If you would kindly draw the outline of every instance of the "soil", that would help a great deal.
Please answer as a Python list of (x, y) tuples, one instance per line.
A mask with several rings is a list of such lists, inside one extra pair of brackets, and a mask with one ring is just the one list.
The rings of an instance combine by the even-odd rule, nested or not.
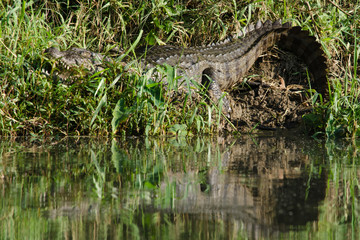
[[(267, 129), (290, 128), (298, 126), (301, 122), (303, 115), (311, 111), (311, 105), (309, 99), (309, 84), (306, 66), (301, 60), (291, 53), (283, 51), (275, 47), (259, 58), (247, 75), (243, 80), (243, 84), (235, 88), (230, 92), (228, 97), (232, 107), (231, 120), (237, 130), (242, 132), (251, 131), (256, 128), (259, 129)], [(227, 130), (234, 131), (232, 127), (227, 124)]]

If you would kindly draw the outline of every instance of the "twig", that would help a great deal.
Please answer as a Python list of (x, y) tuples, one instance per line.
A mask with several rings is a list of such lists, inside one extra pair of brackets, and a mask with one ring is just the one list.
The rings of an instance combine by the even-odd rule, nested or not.
[(344, 10), (339, 6), (335, 3), (330, 0), (328, 0), (328, 1), (342, 12), (347, 15), (347, 16), (352, 17), (352, 15)]
[(2, 40), (2, 38), (0, 38), (0, 41), (9, 52), (16, 58), (17, 57), (15, 53), (14, 53), (6, 46)]
[(306, 1), (306, 3), (309, 9), (311, 16), (311, 18), (314, 24), (314, 27), (318, 37), (320, 36), (319, 32), (320, 32), (316, 24), (315, 25), (315, 21), (314, 16), (313, 16), (311, 7), (308, 1)]

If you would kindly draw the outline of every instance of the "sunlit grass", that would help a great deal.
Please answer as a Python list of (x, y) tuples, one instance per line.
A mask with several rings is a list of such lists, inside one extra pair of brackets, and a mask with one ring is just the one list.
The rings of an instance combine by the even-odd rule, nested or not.
[[(360, 132), (358, 124), (360, 117), (360, 104), (359, 97), (360, 89), (358, 72), (359, 50), (358, 24), (360, 19), (357, 13), (359, 5), (354, 2), (344, 6), (340, 5), (336, 1), (332, 1), (324, 11), (319, 11), (318, 21), (316, 23), (315, 30), (322, 35), (321, 41), (323, 48), (329, 59), (328, 63), (329, 67), (329, 93), (328, 102), (323, 104), (317, 104), (314, 111), (314, 115), (309, 116), (311, 127), (318, 130), (317, 134), (323, 134), (328, 138), (348, 137), (353, 138), (359, 137)], [(315, 14), (311, 14), (308, 19), (314, 19)], [(311, 29), (310, 25), (307, 26)], [(319, 5), (314, 7), (320, 7)]]
[[(305, 123), (312, 132), (329, 137), (359, 137), (358, 123), (360, 115), (358, 61), (359, 52), (358, 25), (359, 21), (358, 6), (355, 2), (345, 3), (333, 0), (328, 5), (320, 1), (309, 2), (300, 0), (292, 2), (265, 1), (250, 3), (246, 1), (226, 1), (190, 2), (186, 4), (179, 1), (168, 2), (162, 1), (144, 1), (140, 3), (135, 1), (106, 3), (96, 1), (82, 2), (69, 6), (63, 2), (55, 3), (48, 1), (40, 3), (17, 0), (0, 2), (1, 29), (0, 36), (0, 131), (1, 135), (109, 135), (113, 134), (128, 135), (161, 135), (165, 134), (184, 135), (191, 135), (217, 132), (224, 119), (220, 113), (219, 106), (212, 104), (198, 88), (197, 92), (202, 96), (202, 101), (196, 101), (193, 95), (184, 94), (180, 102), (172, 101), (170, 97), (171, 88), (164, 92), (161, 84), (152, 83), (152, 78), (135, 64), (125, 66), (118, 64), (109, 65), (101, 75), (86, 76), (72, 84), (60, 82), (47, 77), (41, 72), (45, 65), (43, 50), (53, 45), (63, 50), (73, 47), (81, 47), (104, 53), (117, 46), (126, 49), (136, 45), (155, 44), (172, 44), (184, 46), (202, 45), (221, 40), (227, 36), (240, 31), (248, 23), (256, 20), (281, 19), (301, 26), (319, 39), (329, 61), (329, 85), (331, 90), (327, 102), (317, 103), (313, 114), (306, 117)], [(171, 69), (158, 68), (169, 81), (175, 80), (173, 75), (168, 75)], [(127, 58), (132, 58), (132, 51), (127, 51)]]

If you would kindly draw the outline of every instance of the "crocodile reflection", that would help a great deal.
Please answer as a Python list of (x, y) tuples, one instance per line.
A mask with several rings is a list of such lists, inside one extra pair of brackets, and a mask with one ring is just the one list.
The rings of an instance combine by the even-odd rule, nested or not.
[[(287, 230), (292, 227), (298, 227), (318, 220), (318, 206), (325, 196), (326, 182), (326, 175), (324, 170), (321, 174), (313, 174), (309, 168), (311, 164), (309, 154), (304, 153), (304, 146), (288, 138), (271, 136), (267, 138), (261, 137), (254, 140), (248, 137), (237, 139), (231, 147), (225, 143), (221, 147), (221, 167), (210, 167), (204, 173), (195, 167), (192, 171), (184, 172), (181, 167), (172, 170), (164, 181), (160, 183), (161, 192), (165, 192), (170, 184), (176, 184), (174, 204), (170, 206), (155, 202), (143, 206), (145, 211), (161, 211), (167, 213), (172, 212), (191, 215), (197, 218), (206, 219), (241, 220), (252, 236), (259, 234), (263, 236), (270, 232)], [(205, 173), (205, 181), (201, 181), (198, 176)], [(256, 234), (254, 229), (258, 229)]]

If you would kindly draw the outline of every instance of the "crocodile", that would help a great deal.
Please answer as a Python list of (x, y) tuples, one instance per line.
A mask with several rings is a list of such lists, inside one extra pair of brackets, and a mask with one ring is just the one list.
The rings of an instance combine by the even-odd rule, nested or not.
[[(259, 21), (255, 24), (251, 24), (240, 33), (230, 37), (223, 41), (206, 46), (198, 46), (186, 48), (182, 47), (169, 45), (142, 47), (135, 51), (137, 57), (140, 58), (141, 65), (150, 68), (157, 65), (168, 64), (172, 66), (176, 66), (178, 76), (182, 76), (193, 79), (198, 83), (208, 87), (208, 92), (211, 99), (217, 101), (223, 96), (223, 92), (231, 90), (234, 86), (239, 84), (246, 73), (253, 65), (260, 55), (276, 44), (283, 49), (292, 52), (301, 59), (307, 66), (312, 76), (312, 87), (321, 93), (327, 94), (327, 61), (324, 53), (315, 37), (309, 35), (308, 31), (303, 30), (298, 26), (292, 26), (291, 22), (281, 23), (281, 19), (274, 22), (269, 20), (263, 23)], [(81, 67), (92, 72), (98, 71), (104, 69), (104, 62), (114, 61), (114, 59), (85, 49), (73, 48), (66, 51), (61, 51), (56, 48), (52, 47), (45, 50), (46, 55), (52, 59), (58, 59), (67, 70)], [(225, 114), (231, 112), (229, 103), (225, 95), (223, 98)], [(72, 73), (66, 72), (60, 77), (67, 77)]]
[[(99, 53), (92, 52), (86, 49), (78, 48), (72, 48), (66, 51), (61, 51), (54, 47), (50, 47), (45, 50), (46, 56), (51, 59), (56, 60), (57, 66), (56, 65), (57, 70), (54, 75), (57, 78), (64, 80), (76, 76), (80, 73), (82, 76), (82, 71), (80, 70), (85, 70), (84, 74), (89, 73), (94, 74), (92, 73), (98, 72), (104, 70), (103, 66), (105, 62), (110, 62), (112, 59)], [(43, 72), (48, 75), (47, 71)]]

